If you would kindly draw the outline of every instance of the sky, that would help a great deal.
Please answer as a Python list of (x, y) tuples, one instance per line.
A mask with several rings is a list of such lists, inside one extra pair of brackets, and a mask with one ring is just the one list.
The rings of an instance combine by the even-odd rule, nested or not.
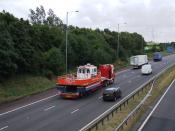
[[(95, 29), (97, 28), (102, 29), (107, 28), (113, 31), (118, 31), (118, 24), (119, 26), (119, 31), (136, 32), (140, 34), (144, 37), (146, 41), (167, 42), (175, 41), (175, 0), (0, 0), (0, 11), (4, 10), (11, 13), (15, 16), (19, 18), (29, 19), (28, 14), (30, 13), (29, 8), (34, 10), (41, 5), (43, 5), (46, 12), (51, 8), (58, 17), (65, 23), (66, 17), (66, 12), (70, 12), (69, 15), (69, 24), (74, 26), (90, 28)], [(71, 12), (77, 10), (80, 12)]]

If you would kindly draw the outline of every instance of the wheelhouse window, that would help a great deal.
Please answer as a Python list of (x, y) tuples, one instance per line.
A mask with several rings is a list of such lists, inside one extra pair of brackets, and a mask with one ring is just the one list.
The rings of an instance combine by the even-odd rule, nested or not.
[(80, 68), (78, 71), (78, 73), (81, 73), (82, 72)]

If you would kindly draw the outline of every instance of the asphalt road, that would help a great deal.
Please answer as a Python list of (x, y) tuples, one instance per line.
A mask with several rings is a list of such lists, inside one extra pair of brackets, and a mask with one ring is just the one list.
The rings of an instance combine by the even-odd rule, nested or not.
[(153, 113), (146, 124), (143, 128), (142, 131), (175, 131), (175, 106), (174, 102), (175, 94), (175, 81), (161, 100), (158, 106), (157, 105)]
[(58, 96), (54, 96), (35, 103), (30, 105), (24, 106), (24, 105), (19, 109), (7, 112), (4, 113), (3, 108), (1, 108), (0, 113), (0, 130), (7, 131), (59, 131), (57, 130), (64, 131), (75, 131), (80, 129), (98, 116), (104, 112), (123, 98), (129, 94), (156, 74), (161, 70), (171, 64), (175, 62), (175, 55), (164, 57), (162, 62), (151, 62), (153, 70), (153, 74), (149, 75), (141, 75), (140, 70), (136, 70), (130, 69), (117, 74), (116, 80), (116, 84), (121, 88), (123, 94), (122, 98), (115, 102), (103, 102), (101, 98), (103, 89), (101, 89), (88, 96), (81, 99), (73, 100), (66, 100), (62, 99)]

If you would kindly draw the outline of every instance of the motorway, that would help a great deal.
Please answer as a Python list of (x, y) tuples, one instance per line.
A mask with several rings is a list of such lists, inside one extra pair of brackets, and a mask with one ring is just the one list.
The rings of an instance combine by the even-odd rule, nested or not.
[(74, 100), (69, 100), (61, 99), (58, 95), (53, 95), (47, 99), (43, 99), (32, 104), (26, 103), (22, 105), (20, 104), (21, 107), (10, 108), (10, 111), (8, 111), (8, 106), (4, 106), (4, 108), (0, 107), (0, 130), (7, 131), (59, 131), (57, 130), (64, 131), (75, 131), (80, 129), (101, 114), (118, 102), (123, 98), (128, 95), (159, 72), (164, 68), (171, 64), (175, 62), (175, 55), (169, 55), (171, 56), (164, 57), (162, 62), (151, 62), (153, 70), (153, 74), (149, 75), (141, 75), (140, 70), (136, 69), (128, 69), (117, 74), (115, 82), (117, 86), (121, 87), (122, 93), (122, 98), (115, 102), (103, 102), (101, 97), (103, 89), (99, 90), (88, 96), (80, 99)]
[(170, 87), (169, 85), (169, 87), (166, 91), (162, 97), (158, 102), (153, 110), (150, 114), (151, 114), (147, 122), (144, 126), (142, 130), (143, 131), (175, 131), (175, 107), (174, 103), (175, 91), (175, 83), (174, 81)]

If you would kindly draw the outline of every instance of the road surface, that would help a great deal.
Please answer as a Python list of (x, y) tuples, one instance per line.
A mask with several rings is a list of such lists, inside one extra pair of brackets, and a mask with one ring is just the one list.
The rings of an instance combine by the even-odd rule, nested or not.
[(174, 102), (175, 94), (175, 82), (173, 82), (173, 83), (167, 90), (158, 103), (156, 107), (155, 105), (155, 110), (153, 110), (151, 115), (147, 122), (144, 126), (142, 130), (143, 131), (175, 131), (175, 106)]
[[(5, 106), (4, 108), (0, 108), (0, 130), (7, 131), (59, 131), (57, 130), (64, 131), (76, 131), (80, 129), (112, 106), (118, 102), (123, 98), (128, 95), (163, 69), (169, 65), (175, 62), (175, 55), (169, 55), (171, 56), (164, 57), (162, 62), (151, 62), (153, 70), (153, 74), (149, 75), (141, 75), (141, 71), (137, 70), (129, 69), (117, 74), (116, 80), (117, 86), (121, 87), (122, 93), (122, 98), (115, 102), (102, 102), (102, 89), (88, 96), (81, 99), (75, 100), (66, 100), (62, 99), (57, 96), (53, 95), (53, 96), (31, 104), (25, 105), (29, 103), (22, 104), (18, 104), (21, 106), (19, 108), (17, 103), (13, 106)], [(10, 112), (9, 110), (10, 107)]]

